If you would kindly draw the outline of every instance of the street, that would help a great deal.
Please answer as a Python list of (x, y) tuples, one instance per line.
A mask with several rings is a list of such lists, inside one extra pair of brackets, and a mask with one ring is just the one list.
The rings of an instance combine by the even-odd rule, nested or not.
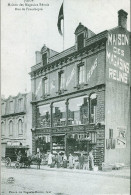
[[(19, 194), (24, 195), (26, 194), (43, 195), (90, 195), (94, 194), (101, 195), (110, 194), (129, 195), (130, 193), (130, 180), (128, 179), (115, 177), (111, 177), (100, 175), (84, 174), (68, 172), (62, 172), (42, 170), (32, 169), (33, 168), (28, 169), (26, 168), (16, 169), (12, 167), (10, 168), (2, 167), (2, 171), (1, 169), (2, 174), (1, 185), (2, 183), (1, 190), (1, 194), (4, 195)], [(14, 179), (14, 182), (8, 182), (7, 179), (11, 177), (15, 178)]]

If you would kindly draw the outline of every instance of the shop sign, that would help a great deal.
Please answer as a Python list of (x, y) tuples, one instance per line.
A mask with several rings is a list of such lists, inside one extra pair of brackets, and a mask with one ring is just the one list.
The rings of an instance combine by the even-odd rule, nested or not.
[(19, 146), (20, 144), (20, 142), (14, 142), (13, 141), (12, 146)]
[(114, 81), (123, 83), (128, 84), (129, 82), (129, 76), (130, 72), (129, 68), (130, 66), (129, 49), (129, 36), (128, 34), (115, 32), (113, 33), (110, 32), (108, 35), (107, 47), (106, 58), (107, 56), (108, 70), (108, 75), (107, 75), (110, 80), (114, 80)]
[(7, 142), (7, 145), (10, 146), (13, 144), (11, 142)]
[(126, 148), (126, 127), (117, 127), (117, 131), (116, 144), (116, 148)]

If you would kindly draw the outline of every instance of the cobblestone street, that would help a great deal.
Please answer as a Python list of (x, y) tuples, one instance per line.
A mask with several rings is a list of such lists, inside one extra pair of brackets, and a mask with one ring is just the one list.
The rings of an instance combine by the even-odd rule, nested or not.
[[(41, 170), (43, 169), (38, 170), (34, 168), (35, 169), (15, 169), (12, 167), (10, 168), (2, 167), (2, 195), (19, 194), (35, 194), (35, 195), (39, 194), (47, 195), (45, 194), (54, 195), (90, 195), (95, 194), (99, 195), (106, 194), (129, 195), (130, 193), (130, 181), (128, 178), (114, 177), (109, 176), (105, 174), (106, 175), (94, 174), (84, 174), (76, 172), (66, 172), (53, 170)], [(7, 182), (8, 177), (13, 177), (15, 181), (12, 183)]]

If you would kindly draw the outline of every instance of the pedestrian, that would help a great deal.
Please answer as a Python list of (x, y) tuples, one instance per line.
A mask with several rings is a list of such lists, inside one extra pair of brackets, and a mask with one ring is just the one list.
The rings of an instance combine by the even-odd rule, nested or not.
[(87, 156), (84, 156), (84, 159), (83, 170), (89, 170), (89, 155), (85, 155)]
[(63, 160), (63, 167), (66, 168), (67, 168), (67, 158), (66, 153), (64, 153)]
[(70, 152), (69, 159), (69, 168), (72, 169), (73, 167), (73, 157), (71, 153)]
[(92, 171), (94, 168), (94, 162), (93, 151), (92, 149), (89, 153), (89, 156), (90, 168)]
[(84, 159), (84, 157), (82, 153), (81, 153), (79, 157), (79, 169), (83, 169)]
[(62, 155), (61, 157), (60, 153), (58, 153), (57, 158), (57, 168), (60, 168), (62, 160)]
[(50, 152), (48, 156), (48, 165), (49, 167), (52, 163), (52, 153)]

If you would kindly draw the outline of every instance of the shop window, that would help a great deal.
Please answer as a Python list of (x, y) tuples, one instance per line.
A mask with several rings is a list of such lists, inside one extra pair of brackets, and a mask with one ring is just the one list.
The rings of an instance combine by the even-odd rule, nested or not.
[(44, 127), (50, 127), (51, 123), (50, 119), (51, 117), (50, 108), (50, 104), (46, 104), (48, 105), (45, 105), (37, 107), (37, 127), (41, 128)]
[(46, 53), (42, 55), (42, 59), (44, 67), (46, 64), (47, 66), (47, 53)]
[(4, 136), (5, 134), (5, 125), (3, 121), (1, 124), (1, 135)]
[(84, 34), (83, 33), (77, 36), (77, 49), (79, 50), (83, 48), (84, 46)]
[(19, 119), (18, 122), (18, 130), (19, 134), (23, 134), (23, 123), (21, 119)]
[(66, 108), (65, 101), (61, 101), (59, 102), (53, 103), (53, 126), (65, 126), (66, 124)]
[(87, 96), (83, 96), (81, 97), (73, 98), (69, 100), (68, 115), (68, 124), (70, 125), (74, 125), (87, 124), (89, 122), (88, 109), (89, 105), (88, 98)]
[(84, 65), (83, 64), (79, 66), (78, 67), (78, 84), (80, 84), (84, 83)]
[(90, 123), (95, 123), (96, 121), (96, 112), (97, 100), (97, 96), (95, 93), (91, 95), (90, 98)]
[(42, 89), (43, 91), (43, 95), (47, 95), (49, 93), (49, 89), (48, 91), (49, 87), (48, 78), (46, 77), (44, 77), (42, 81), (43, 85), (43, 89)]
[(9, 124), (9, 135), (12, 136), (13, 134), (13, 121), (10, 121)]
[(58, 81), (59, 81), (58, 86), (59, 89), (57, 90), (61, 91), (64, 90), (65, 84), (65, 78), (63, 70), (62, 72), (61, 70), (58, 74), (58, 78), (59, 76)]

